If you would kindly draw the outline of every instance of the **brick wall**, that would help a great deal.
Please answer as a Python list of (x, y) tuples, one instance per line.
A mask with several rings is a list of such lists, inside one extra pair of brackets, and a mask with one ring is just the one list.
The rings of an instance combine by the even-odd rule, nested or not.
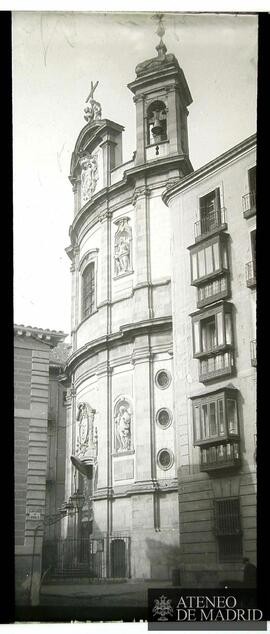
[(28, 459), (29, 427), (29, 419), (23, 418), (15, 418), (15, 489), (15, 522), (16, 526), (15, 541), (15, 545), (24, 545), (26, 505), (27, 481)]
[(32, 362), (32, 351), (28, 349), (15, 348), (14, 353), (14, 383), (15, 405), (16, 408), (26, 409), (30, 407), (31, 393), (31, 384)]

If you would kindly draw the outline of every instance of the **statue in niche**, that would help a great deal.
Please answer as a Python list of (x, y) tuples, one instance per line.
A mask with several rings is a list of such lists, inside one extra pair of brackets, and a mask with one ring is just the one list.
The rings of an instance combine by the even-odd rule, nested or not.
[(87, 155), (80, 158), (81, 174), (81, 195), (83, 203), (87, 202), (95, 191), (98, 179), (98, 172), (97, 157), (95, 156)]
[(125, 451), (130, 451), (132, 448), (131, 427), (132, 417), (131, 410), (128, 401), (124, 399), (119, 402), (118, 403), (115, 409), (115, 415), (114, 419), (115, 423), (115, 447), (117, 454)]
[(93, 467), (95, 466), (97, 454), (97, 433), (95, 429), (95, 437), (94, 435), (94, 419), (96, 411), (86, 402), (82, 402), (78, 404), (78, 409), (76, 419), (78, 421), (77, 442), (75, 455), (71, 457), (71, 462), (81, 474), (90, 478), (93, 476)]
[(131, 272), (131, 250), (132, 232), (131, 228), (128, 223), (130, 219), (126, 217), (118, 220), (114, 223), (118, 225), (117, 230), (115, 234), (114, 255), (115, 277)]
[(89, 94), (86, 100), (86, 105), (84, 109), (84, 118), (87, 122), (88, 123), (93, 121), (94, 120), (100, 120), (102, 115), (102, 113), (101, 104), (95, 100), (94, 100), (93, 96), (99, 82), (97, 81), (94, 86), (92, 80), (91, 82), (91, 89)]

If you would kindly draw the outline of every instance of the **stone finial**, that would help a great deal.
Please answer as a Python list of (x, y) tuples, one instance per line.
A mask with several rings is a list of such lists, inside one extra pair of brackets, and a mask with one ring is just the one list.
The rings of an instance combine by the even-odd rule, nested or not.
[(88, 123), (93, 121), (94, 120), (100, 120), (102, 116), (102, 113), (101, 104), (95, 100), (93, 96), (96, 89), (99, 83), (98, 80), (94, 85), (92, 81), (91, 82), (91, 87), (90, 92), (87, 98), (85, 104), (84, 113), (84, 118), (87, 122)]
[(164, 58), (167, 51), (166, 45), (164, 43), (162, 39), (162, 38), (165, 33), (165, 29), (164, 25), (162, 21), (164, 16), (164, 14), (157, 14), (153, 17), (158, 20), (158, 27), (156, 31), (157, 35), (160, 37), (160, 41), (158, 45), (157, 44), (156, 49), (158, 53), (158, 57), (163, 58)]

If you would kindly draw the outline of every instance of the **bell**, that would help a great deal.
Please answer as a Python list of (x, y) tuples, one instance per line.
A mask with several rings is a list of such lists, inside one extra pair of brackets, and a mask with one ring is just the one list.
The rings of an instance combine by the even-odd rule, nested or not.
[(151, 130), (154, 137), (156, 136), (160, 136), (162, 132), (162, 128), (160, 120), (157, 112), (154, 112), (154, 121), (153, 125), (152, 130)]

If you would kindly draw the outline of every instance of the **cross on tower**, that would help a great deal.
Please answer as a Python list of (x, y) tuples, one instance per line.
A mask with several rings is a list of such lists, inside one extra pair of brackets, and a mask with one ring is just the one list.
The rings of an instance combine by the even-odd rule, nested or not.
[(97, 81), (94, 85), (92, 81), (91, 80), (91, 89), (89, 94), (86, 100), (86, 104), (90, 99), (93, 99), (93, 96), (96, 89), (99, 83), (99, 81)]

